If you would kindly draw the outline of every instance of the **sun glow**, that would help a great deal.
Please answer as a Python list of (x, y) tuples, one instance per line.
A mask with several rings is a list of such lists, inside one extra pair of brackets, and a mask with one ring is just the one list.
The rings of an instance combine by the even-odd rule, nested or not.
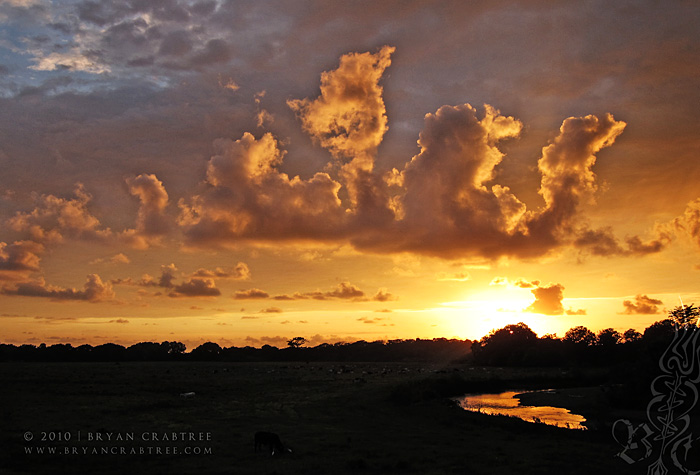
[(441, 304), (443, 311), (449, 313), (449, 317), (453, 324), (454, 333), (465, 338), (478, 339), (489, 334), (491, 330), (501, 328), (509, 324), (523, 322), (540, 336), (552, 331), (548, 326), (548, 320), (541, 315), (525, 311), (533, 302), (532, 293), (525, 289), (507, 287), (492, 289), (468, 296), (465, 300), (446, 302)]

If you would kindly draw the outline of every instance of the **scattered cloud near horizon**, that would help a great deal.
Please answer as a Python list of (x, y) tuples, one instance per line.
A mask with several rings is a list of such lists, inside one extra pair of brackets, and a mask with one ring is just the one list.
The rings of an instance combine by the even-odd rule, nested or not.
[(659, 306), (664, 304), (661, 300), (652, 298), (646, 295), (639, 294), (635, 297), (634, 301), (628, 300), (623, 300), (624, 314), (637, 315), (648, 315), (659, 314), (660, 312)]

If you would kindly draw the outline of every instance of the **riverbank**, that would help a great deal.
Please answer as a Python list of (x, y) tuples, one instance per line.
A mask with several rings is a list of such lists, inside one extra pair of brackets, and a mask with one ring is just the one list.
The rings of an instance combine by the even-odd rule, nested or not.
[(642, 422), (647, 414), (643, 411), (616, 407), (612, 407), (608, 397), (609, 387), (605, 385), (595, 385), (597, 386), (576, 387), (527, 392), (520, 393), (515, 396), (523, 406), (548, 406), (566, 409), (573, 413), (581, 415), (587, 420), (583, 423), (588, 429), (601, 430), (609, 430), (617, 419), (624, 418)]

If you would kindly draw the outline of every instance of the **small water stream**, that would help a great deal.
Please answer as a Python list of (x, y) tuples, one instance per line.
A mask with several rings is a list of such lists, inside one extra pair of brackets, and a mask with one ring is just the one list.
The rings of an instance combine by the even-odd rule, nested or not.
[(586, 420), (583, 416), (571, 413), (568, 409), (549, 406), (526, 406), (520, 405), (520, 400), (515, 395), (533, 391), (508, 391), (503, 393), (466, 395), (456, 399), (460, 406), (466, 410), (484, 413), (491, 415), (503, 415), (514, 416), (529, 422), (538, 422), (573, 429), (587, 429), (583, 424)]

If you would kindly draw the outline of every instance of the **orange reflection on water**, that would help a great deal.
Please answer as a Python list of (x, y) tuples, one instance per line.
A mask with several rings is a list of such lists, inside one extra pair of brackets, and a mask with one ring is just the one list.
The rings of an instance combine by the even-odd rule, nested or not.
[(529, 391), (509, 391), (501, 393), (466, 395), (456, 399), (460, 406), (466, 410), (493, 415), (502, 415), (513, 416), (529, 422), (538, 422), (561, 427), (585, 430), (586, 428), (583, 424), (586, 420), (583, 416), (571, 413), (568, 409), (549, 406), (523, 406), (515, 396)]

